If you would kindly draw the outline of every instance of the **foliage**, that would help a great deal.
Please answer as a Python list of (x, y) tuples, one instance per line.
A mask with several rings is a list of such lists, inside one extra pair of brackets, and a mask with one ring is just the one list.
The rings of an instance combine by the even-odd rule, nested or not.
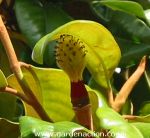
[[(15, 138), (19, 137), (26, 138), (49, 138), (51, 133), (55, 137), (80, 137), (84, 134), (89, 136), (102, 138), (105, 137), (119, 138), (123, 135), (124, 138), (146, 138), (150, 136), (149, 130), (150, 116), (149, 106), (150, 98), (150, 75), (149, 71), (150, 33), (150, 2), (147, 0), (143, 1), (109, 0), (51, 0), (2, 0), (0, 3), (0, 11), (14, 48), (19, 61), (25, 62), (20, 64), (22, 76), (21, 80), (14, 71), (13, 67), (10, 66), (9, 55), (4, 44), (0, 44), (0, 122), (0, 137), (7, 138)], [(76, 119), (78, 111), (72, 106), (72, 98), (70, 94), (72, 91), (72, 82), (66, 71), (59, 68), (58, 59), (56, 52), (56, 46), (65, 33), (82, 42), (77, 48), (86, 50), (87, 52), (81, 50), (85, 56), (86, 63), (83, 75), (83, 79), (85, 90), (88, 94), (92, 111), (91, 113), (93, 118), (94, 130), (92, 130)], [(111, 89), (115, 98), (120, 94), (120, 90), (124, 83), (130, 78), (131, 74), (137, 71), (139, 62), (145, 54), (147, 63), (144, 73), (135, 86), (131, 91), (132, 92), (121, 106), (121, 110), (116, 111), (108, 96)], [(120, 68), (121, 72), (117, 73), (116, 68)], [(76, 93), (81, 93), (80, 87)], [(69, 134), (64, 136), (54, 134)], [(74, 134), (81, 134), (76, 136)]]

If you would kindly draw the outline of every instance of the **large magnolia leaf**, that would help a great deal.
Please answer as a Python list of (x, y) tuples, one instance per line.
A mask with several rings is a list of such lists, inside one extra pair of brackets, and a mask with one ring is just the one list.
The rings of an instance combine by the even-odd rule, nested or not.
[(71, 18), (62, 10), (57, 6), (52, 3), (43, 4), (42, 2), (34, 0), (23, 0), (25, 1), (16, 0), (15, 3), (15, 9), (16, 15), (18, 22), (20, 28), (22, 32), (26, 37), (28, 41), (31, 48), (33, 48), (33, 47), (38, 40), (43, 36), (49, 32), (50, 32), (59, 26), (71, 20)]
[[(34, 77), (37, 77), (33, 75), (32, 74), (32, 73), (26, 69), (24, 68), (22, 68), (22, 69), (24, 73), (24, 80), (28, 82), (29, 86), (29, 87), (33, 92), (35, 96), (38, 100), (40, 103), (42, 99), (42, 95), (40, 90), (41, 90), (38, 79), (36, 81)], [(10, 86), (18, 91), (18, 92), (23, 93), (24, 93), (17, 80), (15, 76), (14, 75), (10, 75), (7, 79), (9, 86)], [(29, 105), (24, 103), (25, 105), (25, 110), (27, 114), (37, 117), (39, 117), (38, 115), (33, 108)]]
[[(116, 0), (111, 2), (109, 1), (111, 0), (108, 1), (109, 5), (104, 7), (103, 4), (101, 4), (101, 1), (95, 2), (93, 2), (92, 6), (91, 6), (98, 18), (102, 18), (100, 19), (105, 22), (105, 24), (107, 27), (112, 33), (116, 39), (117, 43), (118, 43), (121, 50), (122, 55), (120, 65), (123, 67), (125, 67), (133, 65), (138, 64), (140, 59), (145, 55), (149, 55), (150, 48), (149, 47), (150, 42), (149, 40), (150, 34), (150, 30), (149, 26), (146, 21), (141, 20), (141, 18), (138, 18), (137, 14), (135, 12), (137, 11), (142, 11), (137, 8), (136, 9), (134, 13), (133, 11), (131, 14), (131, 12), (136, 6), (135, 7), (131, 6), (129, 7), (125, 6), (122, 4), (122, 7), (118, 7), (118, 3), (125, 3), (123, 2), (125, 1), (120, 1), (116, 2)], [(112, 3), (115, 5), (115, 8), (112, 8), (110, 3)], [(107, 3), (107, 1), (102, 1), (102, 2)], [(130, 10), (127, 11), (128, 7)], [(127, 3), (129, 2), (130, 4), (130, 2), (129, 0)], [(135, 2), (131, 2), (132, 3), (134, 3)], [(116, 8), (117, 5), (117, 10)], [(147, 20), (148, 22), (148, 17)]]
[(5, 119), (1, 118), (0, 119), (0, 137), (3, 138), (18, 138), (20, 135), (19, 124), (17, 123), (11, 122)]
[[(69, 89), (69, 80), (67, 76), (64, 72), (60, 70), (50, 69), (44, 69), (36, 68), (32, 66), (29, 70), (23, 68), (24, 77), (26, 81), (29, 84), (30, 88), (34, 93), (34, 94), (38, 100), (53, 120), (54, 121), (70, 120), (73, 118), (74, 114), (73, 110), (72, 109), (71, 102), (69, 94), (70, 93)], [(8, 80), (9, 85), (21, 92), (23, 91), (17, 82), (15, 77), (13, 75), (9, 77)], [(34, 109), (29, 105), (25, 103), (24, 102), (26, 113), (26, 115), (37, 117), (38, 117), (38, 115)]]
[(62, 70), (50, 69), (44, 69), (36, 68), (32, 67), (38, 78), (39, 79), (42, 92), (43, 101), (43, 105), (50, 116), (55, 121), (70, 120), (73, 118), (74, 114), (71, 103), (70, 94), (70, 82), (68, 77)]
[(120, 115), (112, 109), (107, 107), (103, 107), (105, 108), (99, 108), (97, 111), (97, 117), (98, 115), (100, 125), (102, 129), (111, 130), (108, 132), (109, 136), (112, 136), (114, 138), (121, 138), (119, 137), (128, 138), (143, 138), (143, 137), (139, 130), (130, 124), (125, 120), (123, 119), (121, 115)]
[(114, 12), (114, 13), (110, 21), (111, 23), (109, 27), (113, 32), (114, 35), (116, 36), (117, 40), (118, 43), (122, 52), (122, 56), (121, 63), (120, 61), (121, 66), (133, 65), (137, 64), (137, 63), (141, 57), (145, 55), (149, 55), (149, 48), (150, 40), (149, 42), (150, 33), (150, 29), (148, 25), (141, 20), (134, 16), (121, 12)]
[(59, 137), (67, 138), (71, 138), (75, 135), (74, 132), (76, 132), (76, 136), (74, 137), (81, 137), (79, 136), (81, 135), (77, 136), (77, 130), (79, 135), (79, 133), (82, 134), (78, 131), (84, 131), (84, 133), (86, 132), (90, 133), (90, 131), (85, 128), (84, 127), (72, 122), (68, 122), (66, 121), (64, 122), (50, 123), (37, 119), (30, 117), (25, 116), (20, 119), (21, 135), (22, 138), (31, 138), (35, 137), (42, 138), (51, 138), (49, 137), (56, 138), (61, 138)]
[[(48, 43), (59, 38), (61, 34), (68, 34), (74, 36), (78, 38), (83, 42), (84, 42), (86, 47), (85, 49), (88, 51), (86, 56), (87, 60), (87, 65), (86, 65), (88, 69), (100, 86), (101, 85), (108, 88), (107, 83), (108, 79), (110, 78), (120, 59), (120, 50), (118, 46), (110, 32), (104, 27), (100, 24), (97, 23), (93, 21), (83, 20), (77, 20), (68, 23), (56, 29), (56, 30), (39, 40), (35, 47), (34, 46), (32, 57), (35, 62), (43, 64), (43, 57), (46, 47)], [(46, 60), (51, 60), (48, 56)]]

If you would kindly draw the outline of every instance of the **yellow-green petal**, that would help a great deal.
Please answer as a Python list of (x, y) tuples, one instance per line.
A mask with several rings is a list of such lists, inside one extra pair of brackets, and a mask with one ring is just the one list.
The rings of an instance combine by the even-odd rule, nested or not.
[[(108, 87), (107, 83), (108, 79), (112, 76), (114, 70), (118, 64), (121, 56), (121, 53), (119, 48), (113, 36), (112, 35), (105, 27), (98, 23), (93, 21), (83, 20), (76, 20), (68, 23), (58, 28), (54, 31), (41, 39), (38, 42), (35, 46), (33, 50), (32, 57), (35, 62), (42, 64), (43, 62), (43, 56), (46, 47), (50, 41), (57, 39), (63, 34), (68, 34), (78, 38), (82, 41), (87, 45), (86, 48), (88, 52), (86, 57), (87, 59), (87, 64), (86, 66), (98, 84), (102, 85), (104, 87)], [(48, 59), (46, 60), (52, 60), (47, 57)]]

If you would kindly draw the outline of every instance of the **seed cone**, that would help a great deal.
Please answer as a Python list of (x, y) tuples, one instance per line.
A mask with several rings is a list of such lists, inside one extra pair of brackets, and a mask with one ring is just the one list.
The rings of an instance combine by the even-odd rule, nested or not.
[(78, 82), (76, 81), (82, 80), (82, 74), (85, 67), (85, 60), (86, 52), (84, 43), (77, 38), (71, 35), (69, 35), (63, 34), (63, 36), (62, 34), (58, 40), (58, 46), (56, 48), (56, 59), (58, 66), (64, 70), (68, 75), (69, 76), (71, 81), (74, 82)]

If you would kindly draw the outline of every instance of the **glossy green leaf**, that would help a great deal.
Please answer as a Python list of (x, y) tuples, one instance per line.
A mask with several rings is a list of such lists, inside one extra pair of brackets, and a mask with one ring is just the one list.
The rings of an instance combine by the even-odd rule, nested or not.
[[(36, 74), (39, 80), (42, 92), (43, 101), (43, 105), (46, 110), (50, 116), (55, 121), (71, 120), (74, 116), (74, 112), (73, 112), (71, 103), (70, 94), (70, 82), (68, 77), (62, 70), (52, 69), (43, 69), (32, 67), (33, 70)], [(45, 77), (46, 76), (48, 77)]]
[(25, 116), (20, 119), (21, 135), (22, 138), (31, 138), (35, 137), (42, 138), (46, 138), (53, 137), (58, 138), (62, 137), (65, 138), (70, 138), (72, 137), (74, 132), (79, 131), (81, 130), (87, 132), (91, 132), (85, 128), (84, 127), (72, 122), (68, 122), (66, 121), (64, 122), (50, 123), (33, 118)]
[(101, 127), (105, 129), (111, 129), (115, 127), (117, 127), (121, 125), (125, 125), (127, 122), (127, 121), (123, 119), (121, 115), (120, 115), (112, 109), (108, 107), (104, 107), (102, 108), (98, 108), (97, 113), (97, 115), (100, 121), (99, 122)]
[[(116, 39), (119, 46), (121, 50), (122, 56), (120, 64), (120, 66), (125, 67), (137, 64), (138, 63), (140, 58), (145, 55), (149, 55), (149, 48), (150, 40), (149, 42), (150, 33), (150, 29), (146, 22), (137, 17), (132, 14), (129, 14), (125, 12), (118, 10), (112, 10), (111, 8), (100, 5), (99, 2), (92, 5), (92, 8), (98, 17), (102, 19), (101, 20), (105, 22), (105, 24), (107, 27), (112, 33)], [(102, 16), (103, 14), (103, 18), (101, 18)]]
[(5, 88), (8, 84), (6, 79), (5, 76), (1, 70), (0, 71), (0, 88)]
[(114, 138), (121, 138), (119, 137), (128, 138), (143, 138), (143, 137), (139, 130), (134, 127), (127, 122), (127, 121), (123, 119), (123, 117), (112, 109), (110, 108), (106, 108), (106, 107), (104, 108), (99, 108), (97, 111), (97, 117), (98, 115), (100, 125), (102, 129), (110, 130), (110, 131), (106, 133), (108, 134), (106, 135), (111, 136)]
[[(43, 55), (47, 46), (49, 42), (59, 38), (61, 34), (69, 34), (74, 36), (78, 38), (82, 41), (83, 41), (86, 47), (87, 51), (88, 51), (86, 56), (87, 60), (86, 59), (87, 63), (86, 65), (88, 69), (100, 86), (101, 85), (108, 88), (107, 83), (108, 79), (110, 78), (113, 72), (115, 67), (117, 66), (120, 59), (120, 51), (118, 46), (110, 32), (104, 27), (101, 25), (95, 22), (86, 20), (77, 20), (68, 23), (56, 29), (56, 30), (39, 40), (35, 47), (34, 46), (32, 57), (35, 62), (43, 64)], [(50, 60), (48, 56), (46, 60)]]
[(150, 55), (149, 54), (149, 46), (150, 40), (149, 42), (150, 33), (150, 29), (143, 21), (139, 19), (134, 16), (129, 15), (124, 13), (118, 12), (114, 12), (114, 15), (113, 15), (111, 20), (110, 21), (112, 25), (110, 25), (110, 31), (111, 29), (116, 36), (122, 53), (122, 57), (121, 62), (120, 64), (124, 66), (130, 65), (137, 64), (138, 59), (146, 54)]
[[(24, 68), (23, 69), (24, 76), (30, 87), (30, 88), (34, 93), (38, 100), (42, 105), (49, 115), (53, 120), (53, 121), (72, 120), (74, 116), (74, 111), (73, 113), (70, 97), (70, 84), (69, 79), (65, 73), (63, 71), (55, 69), (46, 69), (38, 68), (31, 66), (32, 67), (28, 70)], [(22, 90), (17, 82), (15, 77), (14, 76), (10, 76), (8, 79), (8, 81), (9, 85), (18, 90), (22, 92)], [(38, 116), (35, 110), (29, 105), (25, 103), (24, 102), (25, 107), (26, 115), (37, 117), (39, 117)], [(65, 82), (65, 86), (64, 84)]]
[(28, 41), (30, 47), (33, 48), (35, 44), (41, 37), (55, 29), (57, 27), (71, 20), (71, 18), (62, 10), (57, 6), (49, 2), (49, 3), (44, 4), (39, 1), (33, 0), (23, 0), (25, 1), (16, 0), (15, 3), (15, 10), (18, 23), (20, 28), (22, 32), (26, 37)]
[(132, 14), (140, 18), (141, 18), (145, 19), (145, 15), (142, 7), (139, 3), (133, 1), (117, 0), (103, 0), (101, 1), (93, 2), (95, 5), (95, 3), (97, 4), (101, 4), (107, 6), (112, 9), (115, 10), (117, 10)]
[(18, 138), (20, 135), (19, 124), (17, 123), (11, 122), (5, 119), (1, 118), (0, 119), (0, 137), (3, 138)]
[(106, 22), (110, 22), (108, 21), (110, 20), (113, 13), (113, 10), (109, 8), (108, 8), (105, 6), (101, 4), (97, 1), (92, 2), (90, 4), (92, 9), (95, 14), (100, 20), (103, 24), (104, 26), (108, 23)]
[(109, 131), (110, 135), (112, 135), (112, 138), (146, 138), (144, 137), (143, 136), (139, 129), (138, 129), (134, 126), (133, 126), (130, 124), (126, 125), (122, 125), (118, 127), (115, 127)]
[[(129, 15), (124, 13), (118, 12), (114, 12), (114, 15), (113, 15), (111, 20), (110, 21), (112, 25), (110, 26), (110, 30), (112, 30), (115, 35), (119, 38), (123, 38), (125, 41), (120, 40), (122, 39), (117, 39), (121, 49), (122, 53), (122, 57), (121, 64), (126, 66), (126, 64), (124, 65), (124, 62), (122, 64), (122, 60), (127, 62), (127, 60), (129, 65), (137, 63), (137, 59), (140, 59), (138, 58), (147, 54), (149, 55), (149, 46), (150, 40), (149, 42), (150, 33), (150, 29), (143, 21), (139, 19), (134, 16)], [(132, 58), (131, 56), (132, 54)]]
[(119, 65), (123, 67), (127, 66), (126, 67), (132, 66), (138, 64), (140, 60), (141, 60), (144, 55), (149, 55), (150, 53), (150, 48), (149, 44), (141, 43), (138, 44), (130, 40), (118, 38), (116, 39), (118, 43), (120, 46), (122, 52), (122, 56), (121, 61)]
[(133, 125), (137, 128), (139, 129), (142, 134), (144, 138), (148, 138), (150, 135), (150, 123), (145, 123), (137, 122), (135, 123), (130, 123)]
[[(112, 25), (110, 27), (111, 31), (112, 29), (114, 34), (115, 33), (116, 35), (116, 36), (120, 37), (129, 38), (129, 40), (131, 40), (136, 43), (148, 43), (150, 42), (148, 38), (149, 38), (150, 34), (150, 30), (149, 26), (146, 25), (145, 22), (144, 22), (138, 18), (134, 16), (121, 12), (117, 11), (115, 11), (110, 21)], [(118, 34), (116, 34), (117, 33), (118, 31)], [(120, 22), (121, 21), (123, 22)]]
[(150, 101), (147, 101), (142, 104), (140, 109), (139, 110), (139, 114), (143, 116), (146, 115), (150, 114)]
[[(22, 68), (22, 70), (24, 73), (24, 80), (28, 82), (29, 85), (28, 86), (33, 92), (35, 96), (39, 101), (40, 103), (42, 99), (42, 95), (40, 90), (41, 90), (40, 86), (39, 81), (35, 79), (37, 77), (33, 75), (32, 74), (31, 70), (27, 70), (26, 68)], [(17, 80), (15, 76), (13, 74), (11, 75), (7, 78), (7, 79), (9, 86), (10, 86), (18, 91), (18, 92), (23, 93), (24, 93)], [(24, 103), (25, 107), (25, 110), (26, 114), (29, 114), (36, 117), (40, 117), (38, 115), (33, 108), (29, 105)]]

